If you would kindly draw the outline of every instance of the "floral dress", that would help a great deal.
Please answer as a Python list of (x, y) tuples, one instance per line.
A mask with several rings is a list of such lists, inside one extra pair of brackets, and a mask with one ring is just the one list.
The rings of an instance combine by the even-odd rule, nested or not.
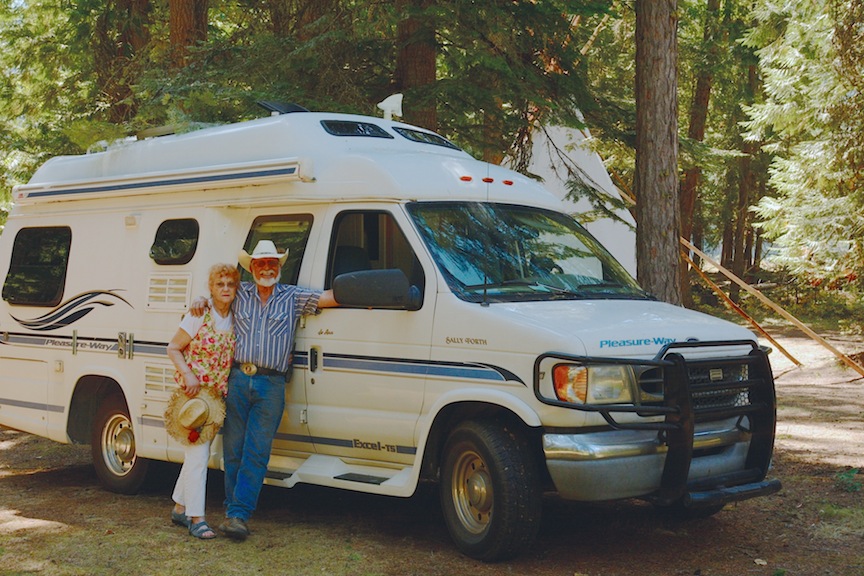
[[(236, 340), (233, 331), (225, 331), (217, 330), (209, 309), (205, 313), (203, 323), (184, 352), (184, 356), (188, 365), (198, 379), (202, 387), (211, 387), (220, 392), (223, 397), (227, 395), (227, 382), (231, 367)], [(175, 371), (174, 377), (176, 382), (182, 386), (183, 382), (183, 376), (179, 371)]]

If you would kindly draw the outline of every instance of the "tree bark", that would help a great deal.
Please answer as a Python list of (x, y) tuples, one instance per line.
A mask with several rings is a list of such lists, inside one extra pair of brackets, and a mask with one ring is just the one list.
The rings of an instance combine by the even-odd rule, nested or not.
[(636, 167), (634, 184), (637, 200), (637, 276), (642, 286), (661, 300), (674, 304), (681, 304), (679, 276), (681, 269), (679, 247), (680, 223), (680, 208), (678, 199), (677, 68), (677, 0), (636, 0)]
[[(746, 236), (749, 224), (749, 208), (756, 189), (757, 178), (752, 166), (754, 158), (759, 150), (759, 144), (751, 141), (745, 141), (742, 146), (742, 151), (744, 155), (739, 161), (739, 181), (738, 198), (736, 206), (735, 222), (732, 251), (732, 260), (731, 271), (740, 278), (744, 278), (748, 256), (746, 252)], [(752, 95), (756, 92), (758, 85), (758, 72), (755, 65), (749, 65), (748, 70), (748, 86)], [(733, 283), (729, 296), (732, 301), (738, 304), (740, 295), (740, 287)]]
[(136, 60), (147, 47), (150, 39), (149, 24), (149, 0), (119, 0), (115, 3), (109, 3), (96, 21), (94, 42), (96, 81), (107, 104), (108, 120), (113, 123), (122, 123), (134, 116), (137, 107), (134, 101), (132, 86), (137, 80), (140, 68), (135, 65)]
[[(705, 13), (705, 23), (703, 31), (703, 46), (706, 50), (707, 57), (697, 75), (696, 84), (689, 112), (688, 138), (695, 141), (702, 142), (704, 138), (713, 79), (712, 65), (718, 50), (716, 35), (720, 0), (708, 0)], [(680, 191), (681, 237), (693, 241), (693, 218), (699, 183), (702, 171), (699, 165), (686, 169)], [(687, 262), (682, 263), (681, 287), (682, 301), (689, 305), (692, 301), (689, 280), (686, 274)], [(694, 262), (700, 262), (694, 258)]]
[(403, 16), (398, 23), (397, 34), (398, 50), (396, 68), (396, 90), (405, 93), (408, 104), (405, 108), (403, 117), (405, 121), (434, 131), (437, 130), (437, 109), (434, 93), (429, 89), (435, 85), (437, 68), (436, 63), (437, 50), (434, 23), (425, 13), (431, 4), (430, 0), (397, 0), (396, 5), (398, 12)]
[(185, 66), (188, 62), (188, 54), (189, 48), (207, 39), (209, 0), (169, 0), (169, 37), (172, 60), (172, 64), (177, 68)]
[(285, 38), (294, 35), (299, 42), (307, 42), (315, 38), (316, 32), (312, 27), (321, 17), (329, 13), (334, 13), (337, 9), (335, 0), (265, 0), (265, 6), (270, 18), (270, 25), (273, 35), (279, 38)]

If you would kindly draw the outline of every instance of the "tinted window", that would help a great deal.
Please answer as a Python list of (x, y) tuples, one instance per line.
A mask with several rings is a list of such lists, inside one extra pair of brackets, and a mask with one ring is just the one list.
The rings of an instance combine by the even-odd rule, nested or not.
[(394, 127), (393, 130), (402, 136), (414, 142), (430, 144), (458, 150), (460, 150), (460, 148), (448, 140), (437, 134), (410, 129), (402, 127)]
[(332, 120), (322, 120), (321, 124), (327, 132), (335, 136), (354, 136), (392, 139), (395, 138), (379, 126), (367, 122)]
[[(279, 252), (288, 251), (288, 258), (281, 270), (281, 282), (288, 284), (297, 284), (299, 276), (300, 267), (308, 240), (313, 220), (312, 216), (308, 214), (264, 216), (255, 219), (245, 242), (244, 249), (251, 254), (259, 240), (272, 240)], [(241, 281), (253, 281), (250, 273), (245, 270), (241, 269)]]
[(153, 244), (150, 250), (150, 256), (158, 265), (180, 265), (188, 263), (193, 257), (195, 253), (199, 236), (199, 226), (197, 221), (193, 219), (177, 219), (163, 221), (157, 230)]
[(54, 306), (62, 300), (71, 242), (71, 229), (67, 227), (46, 227), (44, 228), (26, 228), (19, 231), (14, 241), (10, 267), (4, 282), (2, 293), (3, 299), (11, 304), (39, 306)]
[(576, 299), (648, 298), (623, 268), (589, 233), (570, 217), (564, 214), (531, 207), (501, 204), (466, 202), (441, 202), (437, 203), (411, 203), (409, 210), (432, 255), (454, 293), (464, 300), (475, 302), (501, 302)]
[(328, 271), (325, 287), (331, 288), (333, 279), (338, 275), (355, 271), (372, 270), (399, 269), (404, 273), (411, 285), (417, 286), (421, 295), (424, 293), (425, 275), (412, 247), (391, 214), (387, 212), (369, 211), (348, 211), (339, 215), (334, 224), (334, 233), (328, 265)]

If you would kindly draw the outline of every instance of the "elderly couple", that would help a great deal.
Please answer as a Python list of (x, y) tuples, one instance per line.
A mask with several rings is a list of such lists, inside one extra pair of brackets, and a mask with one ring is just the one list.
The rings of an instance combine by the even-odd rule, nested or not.
[(205, 520), (206, 475), (211, 443), (224, 417), (223, 437), (226, 518), (218, 528), (231, 539), (244, 540), (249, 534), (247, 523), (256, 506), (267, 468), (272, 443), (284, 410), (286, 375), (290, 365), (296, 321), (300, 316), (338, 305), (330, 290), (321, 292), (278, 283), (288, 253), (279, 253), (271, 240), (260, 240), (251, 254), (241, 250), (239, 262), (253, 277), (255, 283), (239, 282), (239, 273), (235, 266), (220, 263), (210, 268), (208, 284), (211, 299), (196, 298), (166, 350), (177, 370), (174, 377), (181, 389), (172, 397), (166, 412), (166, 428), (185, 446), (185, 458), (172, 497), (175, 503), (171, 515), (172, 523), (187, 527), (191, 535), (201, 540), (218, 536)]

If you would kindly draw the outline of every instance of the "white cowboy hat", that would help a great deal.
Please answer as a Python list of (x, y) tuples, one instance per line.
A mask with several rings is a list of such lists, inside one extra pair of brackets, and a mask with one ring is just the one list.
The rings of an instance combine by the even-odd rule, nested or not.
[(223, 423), (225, 415), (225, 405), (220, 393), (209, 387), (201, 387), (194, 397), (188, 398), (182, 389), (176, 389), (170, 399), (164, 416), (166, 430), (175, 439), (186, 445), (199, 444), (213, 439)]
[(252, 260), (257, 259), (274, 258), (279, 260), (280, 267), (283, 266), (288, 256), (288, 251), (281, 253), (278, 252), (274, 243), (270, 240), (260, 240), (255, 247), (251, 255), (244, 250), (241, 250), (238, 258), (241, 266), (246, 270), (251, 272), (250, 266)]

